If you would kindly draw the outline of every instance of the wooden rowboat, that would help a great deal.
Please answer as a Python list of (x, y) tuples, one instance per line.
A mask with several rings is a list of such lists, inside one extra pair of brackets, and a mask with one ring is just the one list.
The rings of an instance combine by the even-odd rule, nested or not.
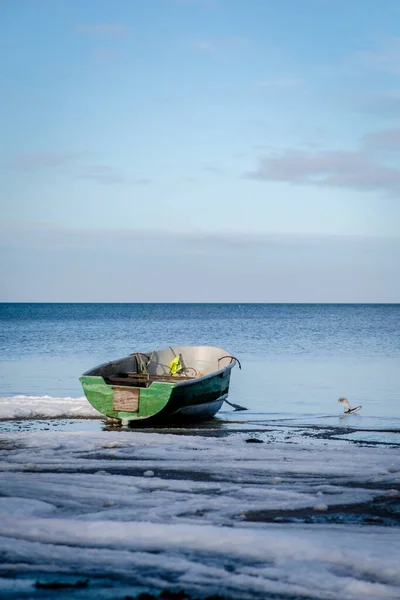
[(211, 346), (186, 346), (184, 347), (170, 347), (145, 353), (136, 352), (126, 357), (100, 365), (84, 373), (80, 378), (86, 398), (96, 410), (110, 418), (126, 423), (136, 421), (154, 420), (201, 419), (209, 418), (215, 415), (227, 399), (229, 388), (231, 370), (238, 360), (223, 349)]

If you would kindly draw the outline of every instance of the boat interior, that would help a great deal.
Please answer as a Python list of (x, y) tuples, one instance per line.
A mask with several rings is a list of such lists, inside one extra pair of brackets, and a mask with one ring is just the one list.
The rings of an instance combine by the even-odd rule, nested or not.
[(209, 375), (228, 366), (232, 367), (236, 362), (240, 365), (239, 361), (223, 349), (211, 346), (187, 346), (183, 347), (169, 347), (164, 349), (151, 351), (146, 353), (136, 352), (124, 358), (103, 364), (84, 373), (85, 376), (102, 376), (107, 384), (140, 387), (147, 387), (154, 382), (182, 382)]

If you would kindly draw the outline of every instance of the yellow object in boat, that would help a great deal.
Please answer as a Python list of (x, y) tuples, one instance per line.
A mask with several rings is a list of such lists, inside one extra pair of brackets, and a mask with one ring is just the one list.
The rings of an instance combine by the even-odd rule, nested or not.
[(177, 374), (183, 368), (181, 362), (181, 355), (179, 354), (171, 361), (170, 366), (170, 373), (173, 375)]

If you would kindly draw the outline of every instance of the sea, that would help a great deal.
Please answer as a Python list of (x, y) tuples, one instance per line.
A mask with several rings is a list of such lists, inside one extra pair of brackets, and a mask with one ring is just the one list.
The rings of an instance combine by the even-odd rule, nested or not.
[[(335, 426), (391, 432), (400, 430), (400, 304), (213, 304), (1, 303), (0, 308), (0, 397), (83, 397), (79, 377), (82, 372), (98, 364), (138, 351), (147, 352), (154, 349), (177, 345), (217, 345), (239, 359), (242, 369), (235, 368), (232, 373), (229, 401), (248, 409), (239, 413), (226, 404), (216, 418), (218, 422), (240, 421), (244, 423), (285, 422), (292, 425)], [(356, 414), (346, 415), (338, 397), (346, 397), (352, 407), (363, 406)]]

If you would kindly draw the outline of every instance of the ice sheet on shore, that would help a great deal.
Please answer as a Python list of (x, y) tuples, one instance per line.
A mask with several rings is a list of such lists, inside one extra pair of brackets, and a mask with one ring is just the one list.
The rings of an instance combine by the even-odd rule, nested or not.
[(84, 396), (77, 398), (68, 397), (36, 396), (30, 396), (19, 395), (11, 397), (0, 397), (0, 419), (26, 419), (55, 418), (93, 418), (102, 416), (99, 412), (94, 409)]
[(266, 594), (296, 595), (305, 598), (400, 598), (400, 572), (397, 565), (400, 552), (400, 529), (378, 526), (314, 524), (254, 523), (245, 520), (247, 511), (315, 509), (337, 505), (364, 503), (389, 494), (395, 497), (399, 490), (400, 464), (398, 449), (355, 447), (341, 441), (320, 442), (312, 446), (305, 444), (246, 444), (242, 435), (214, 438), (133, 432), (43, 433), (9, 434), (1, 438), (0, 489), (0, 543), (3, 561), (0, 575), (15, 575), (17, 586), (10, 591), (10, 578), (0, 585), (7, 597), (23, 597), (29, 590), (24, 577), (40, 573), (103, 577), (105, 572), (112, 578), (155, 589), (178, 587), (199, 595), (218, 593), (240, 598), (264, 598)]

